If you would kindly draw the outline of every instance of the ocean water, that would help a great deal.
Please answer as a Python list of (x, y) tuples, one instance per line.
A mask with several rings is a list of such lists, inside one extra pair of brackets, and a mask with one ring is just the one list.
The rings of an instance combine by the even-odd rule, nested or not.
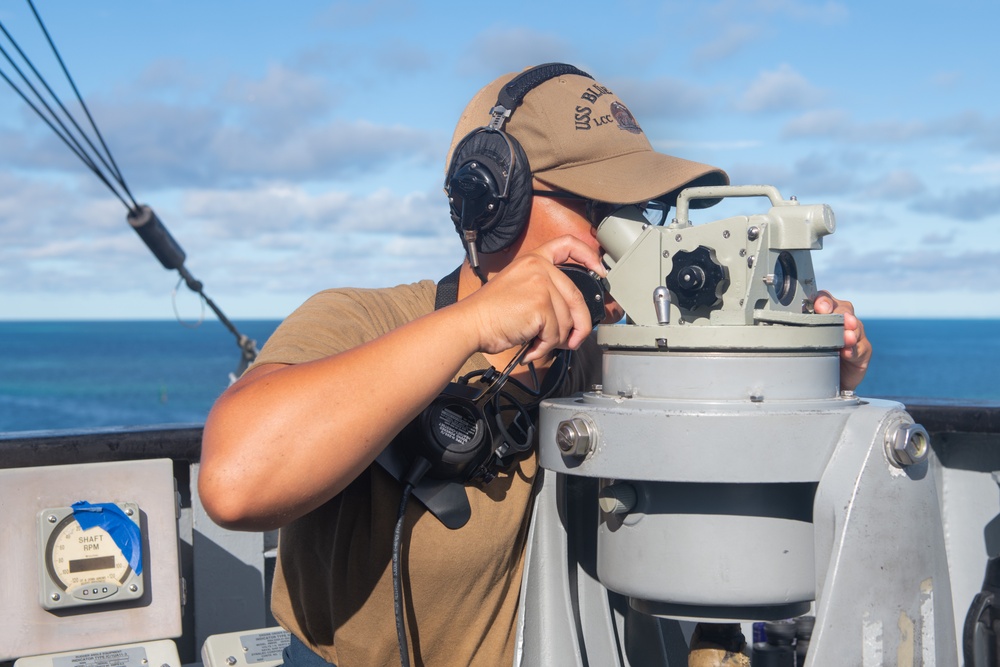
[[(229, 374), (237, 369), (241, 353), (232, 334), (214, 319), (197, 328), (188, 328), (174, 321), (24, 322), (0, 322), (0, 431), (15, 431), (179, 423), (202, 423), (214, 401), (229, 383)], [(1000, 320), (865, 320), (866, 329), (875, 349), (868, 376), (857, 392), (862, 396), (1000, 401)], [(238, 330), (263, 344), (279, 322), (275, 321), (237, 321)]]
[[(229, 374), (237, 369), (241, 356), (235, 337), (217, 320), (207, 321), (195, 329), (172, 321), (18, 322), (0, 322), (0, 431), (82, 428), (177, 423), (203, 423), (213, 402), (229, 384)], [(258, 349), (277, 326), (277, 321), (243, 321), (235, 324), (242, 333), (258, 341)]]

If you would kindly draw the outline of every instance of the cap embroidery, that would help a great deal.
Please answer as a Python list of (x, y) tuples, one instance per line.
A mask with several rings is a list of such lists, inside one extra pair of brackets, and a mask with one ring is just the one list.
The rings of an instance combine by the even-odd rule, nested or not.
[[(593, 109), (589, 106), (581, 105), (576, 105), (574, 112), (574, 124), (576, 130), (591, 130), (593, 120), (595, 126), (600, 126), (613, 122), (612, 116), (608, 115), (592, 118)], [(584, 90), (579, 98), (593, 105), (601, 96), (614, 94), (611, 91), (602, 85), (595, 83)]]
[(598, 98), (604, 95), (613, 93), (609, 89), (599, 84), (594, 84), (586, 89), (580, 97), (592, 104), (596, 102)]
[(626, 106), (618, 101), (616, 101), (611, 104), (610, 110), (620, 128), (634, 134), (641, 134), (642, 131), (634, 117)]

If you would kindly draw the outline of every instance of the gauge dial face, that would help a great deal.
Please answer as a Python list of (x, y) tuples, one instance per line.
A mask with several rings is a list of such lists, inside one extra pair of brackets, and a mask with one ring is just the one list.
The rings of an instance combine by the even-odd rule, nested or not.
[(51, 580), (70, 595), (82, 594), (82, 589), (87, 589), (87, 595), (98, 598), (114, 592), (129, 578), (132, 570), (125, 556), (108, 533), (102, 528), (97, 526), (84, 530), (70, 513), (57, 525), (50, 536), (46, 551), (46, 564)]

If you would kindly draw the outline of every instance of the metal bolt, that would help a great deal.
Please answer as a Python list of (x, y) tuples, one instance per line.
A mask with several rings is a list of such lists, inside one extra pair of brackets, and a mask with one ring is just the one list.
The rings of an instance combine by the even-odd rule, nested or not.
[(722, 235), (724, 239), (726, 239), (730, 238), (730, 231), (726, 230), (724, 230)]
[(50, 523), (54, 523), (57, 521), (57, 517), (54, 515), (51, 515), (51, 514), (47, 516), (47, 521)]
[(670, 253), (668, 250), (663, 250), (662, 253), (662, 257), (666, 259), (667, 258), (669, 257)]
[(920, 464), (928, 459), (930, 439), (928, 433), (922, 425), (905, 422), (896, 422), (887, 429), (885, 437), (885, 448), (887, 456), (890, 462), (897, 467), (905, 467)]
[(129, 516), (133, 516), (134, 512), (132, 508), (126, 508), (125, 510), (125, 514)]
[(61, 597), (58, 593), (52, 593), (49, 598), (53, 601), (58, 601), (62, 598)]
[(774, 285), (775, 281), (775, 275), (773, 274), (768, 274), (763, 277), (763, 282), (767, 285), (772, 286), (770, 285)]
[(235, 656), (228, 656), (226, 659), (226, 663), (229, 665), (233, 665), (237, 664), (237, 660)]
[(740, 257), (745, 257), (747, 253), (746, 249), (740, 249), (739, 254)]
[(138, 590), (138, 586), (134, 583), (129, 586), (129, 591), (133, 593), (137, 592)]
[(603, 391), (603, 385), (601, 384), (592, 384), (590, 388), (590, 391), (594, 393), (602, 393)]
[(753, 226), (748, 229), (747, 234), (748, 240), (755, 241), (759, 238), (760, 234), (760, 228), (756, 226)]
[(578, 415), (562, 422), (557, 426), (556, 441), (557, 445), (564, 454), (580, 457), (586, 456), (593, 448), (596, 443), (598, 433), (596, 424), (587, 415)]
[(599, 494), (599, 505), (602, 511), (612, 514), (625, 514), (631, 511), (635, 506), (637, 502), (638, 496), (636, 489), (632, 484), (625, 482), (619, 482), (603, 488)]
[(752, 269), (754, 265), (755, 261), (755, 260), (754, 256), (749, 256), (747, 259), (747, 264), (748, 268)]
[(678, 242), (682, 241), (682, 236), (681, 234), (677, 234), (675, 237), (675, 241)]

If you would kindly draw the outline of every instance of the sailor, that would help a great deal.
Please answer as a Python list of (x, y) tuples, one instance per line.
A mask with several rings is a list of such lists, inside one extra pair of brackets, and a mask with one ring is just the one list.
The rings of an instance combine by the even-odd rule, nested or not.
[[(503, 76), (483, 88), (464, 110), (454, 134), (446, 175), (454, 222), (467, 251), (449, 298), (439, 299), (438, 286), (431, 280), (383, 289), (332, 289), (313, 296), (283, 322), (267, 342), (255, 364), (216, 402), (205, 425), (198, 492), (210, 516), (223, 527), (242, 530), (281, 530), (271, 603), (274, 616), (294, 637), (286, 654), (287, 664), (388, 665), (408, 660), (417, 665), (513, 665), (518, 599), (537, 463), (533, 448), (496, 469), (464, 483), (472, 515), (460, 529), (448, 528), (417, 501), (406, 505), (402, 534), (405, 645), (396, 634), (391, 545), (403, 485), (374, 461), (390, 445), (406, 448), (397, 436), (455, 379), (491, 367), (503, 369), (528, 345), (511, 377), (527, 387), (543, 386), (562, 350), (571, 350), (569, 369), (549, 391), (552, 396), (569, 396), (599, 381), (599, 353), (592, 335), (593, 319), (581, 292), (559, 266), (571, 263), (605, 276), (594, 226), (617, 204), (642, 204), (655, 215), (688, 185), (728, 184), (728, 176), (718, 168), (655, 152), (637, 120), (614, 92), (573, 67), (548, 65), (530, 70), (528, 77)], [(853, 389), (863, 378), (871, 349), (851, 304), (821, 292), (814, 310), (845, 314), (842, 389)], [(610, 297), (604, 303), (604, 322), (616, 322), (624, 313)]]

